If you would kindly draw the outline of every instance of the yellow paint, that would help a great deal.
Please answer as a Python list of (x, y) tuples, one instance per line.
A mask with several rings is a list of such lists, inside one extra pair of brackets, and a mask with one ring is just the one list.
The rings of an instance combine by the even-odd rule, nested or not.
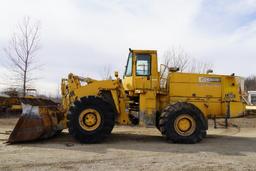
[(146, 125), (150, 124), (151, 125), (155, 124), (155, 119), (154, 121), (155, 116), (156, 108), (157, 110), (157, 105), (156, 92), (154, 91), (147, 91), (144, 93), (140, 94), (140, 109), (142, 116), (140, 118), (141, 122), (139, 123), (142, 125)]
[(22, 106), (20, 105), (12, 105), (10, 109), (13, 110), (22, 110)]
[(182, 73), (176, 72), (170, 74), (170, 79), (169, 86), (170, 84), (169, 93), (170, 102), (174, 103), (178, 101), (183, 101), (192, 103), (195, 105), (204, 113), (205, 117), (211, 117), (215, 116), (220, 117), (225, 117), (227, 113), (227, 105), (231, 100), (230, 105), (231, 117), (236, 117), (243, 114), (245, 108), (245, 104), (241, 100), (241, 95), (239, 92), (239, 83), (237, 77), (224, 75), (206, 74), (202, 74)]

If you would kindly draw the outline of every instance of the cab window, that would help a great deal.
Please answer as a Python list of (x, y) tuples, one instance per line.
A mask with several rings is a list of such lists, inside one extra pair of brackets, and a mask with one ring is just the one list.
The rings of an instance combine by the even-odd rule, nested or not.
[(126, 67), (125, 76), (131, 76), (132, 74), (132, 54), (130, 51), (128, 58)]
[(149, 54), (137, 54), (136, 57), (136, 75), (139, 76), (148, 76), (152, 73), (150, 73), (151, 69), (150, 64), (151, 63), (150, 59), (151, 59)]

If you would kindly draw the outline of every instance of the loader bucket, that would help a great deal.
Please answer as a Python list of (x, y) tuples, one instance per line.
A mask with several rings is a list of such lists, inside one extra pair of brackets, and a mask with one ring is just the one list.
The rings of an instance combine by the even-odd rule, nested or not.
[(49, 100), (33, 98), (35, 99), (31, 99), (26, 98), (22, 99), (21, 98), (22, 108), (22, 113), (7, 142), (10, 143), (14, 143), (32, 141), (42, 139), (46, 139), (52, 137), (62, 130), (64, 128), (63, 127), (60, 123), (59, 125), (60, 121), (64, 118), (64, 116), (63, 112), (60, 112), (58, 108), (57, 104)]

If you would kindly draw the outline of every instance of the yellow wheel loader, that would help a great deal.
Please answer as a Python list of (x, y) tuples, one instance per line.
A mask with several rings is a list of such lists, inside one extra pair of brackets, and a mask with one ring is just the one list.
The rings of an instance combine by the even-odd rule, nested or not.
[(18, 97), (1, 96), (0, 99), (0, 114), (3, 115), (7, 113), (10, 114), (16, 114), (21, 113), (22, 109), (21, 104), (18, 98)]
[[(242, 99), (243, 86), (240, 77), (232, 75), (199, 74), (178, 72), (178, 68), (169, 68), (164, 65), (158, 65), (157, 55), (157, 51), (153, 50), (130, 50), (123, 79), (119, 79), (117, 71), (115, 74), (116, 79), (112, 80), (97, 80), (90, 78), (84, 78), (70, 73), (66, 79), (62, 79), (61, 85), (62, 105), (52, 110), (46, 107), (36, 106), (40, 109), (32, 114), (28, 111), (23, 112), (26, 117), (27, 122), (36, 115), (38, 119), (45, 120), (42, 125), (46, 125), (57, 132), (63, 129), (68, 128), (70, 134), (77, 140), (83, 143), (93, 143), (102, 141), (110, 135), (115, 124), (124, 125), (135, 125), (149, 127), (155, 126), (166, 139), (176, 143), (195, 143), (199, 142), (205, 137), (208, 126), (207, 120), (213, 118), (226, 118), (245, 116), (245, 104)], [(11, 143), (20, 141), (16, 136), (20, 130), (24, 131), (22, 124), (18, 124), (10, 137)], [(28, 138), (21, 140), (28, 141), (30, 132), (28, 128), (26, 134)], [(44, 138), (42, 132), (39, 132), (37, 138)], [(51, 122), (45, 119), (47, 116)], [(31, 108), (36, 107), (32, 105)]]
[[(18, 91), (17, 91), (14, 89), (8, 89), (5, 95), (0, 96), (0, 114), (20, 114), (22, 111), (22, 106), (21, 101), (24, 99), (32, 99), (32, 97), (35, 101), (39, 101), (40, 99), (41, 98), (36, 98), (35, 95), (37, 94), (37, 90), (35, 89), (26, 89), (26, 95), (25, 97), (21, 97), (18, 95)], [(45, 100), (41, 100), (42, 101), (46, 101), (46, 98)]]

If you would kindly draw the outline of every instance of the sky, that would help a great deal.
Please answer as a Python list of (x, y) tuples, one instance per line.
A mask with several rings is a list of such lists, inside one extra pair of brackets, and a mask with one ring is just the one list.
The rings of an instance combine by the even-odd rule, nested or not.
[[(2, 49), (8, 46), (8, 43), (12, 35), (17, 30), (17, 25), (24, 17), (29, 16), (32, 21), (40, 21), (40, 44), (41, 48), (36, 58), (43, 64), (43, 67), (35, 73), (41, 78), (33, 83), (33, 87), (38, 89), (38, 92), (49, 95), (53, 95), (57, 93), (60, 86), (60, 81), (62, 77), (66, 77), (71, 72), (83, 76), (89, 76), (100, 80), (104, 74), (104, 69), (107, 65), (112, 71), (119, 71), (120, 75), (123, 73), (127, 58), (129, 48), (136, 49), (153, 49), (158, 50), (159, 63), (163, 61), (162, 57), (165, 51), (173, 47), (182, 47), (190, 56), (207, 61), (213, 64), (214, 73), (225, 74), (235, 73), (245, 77), (256, 73), (256, 0), (0, 0), (0, 74), (7, 72), (3, 66), (5, 62), (5, 55)], [(6, 87), (5, 80), (9, 78), (0, 77), (0, 90)]]

